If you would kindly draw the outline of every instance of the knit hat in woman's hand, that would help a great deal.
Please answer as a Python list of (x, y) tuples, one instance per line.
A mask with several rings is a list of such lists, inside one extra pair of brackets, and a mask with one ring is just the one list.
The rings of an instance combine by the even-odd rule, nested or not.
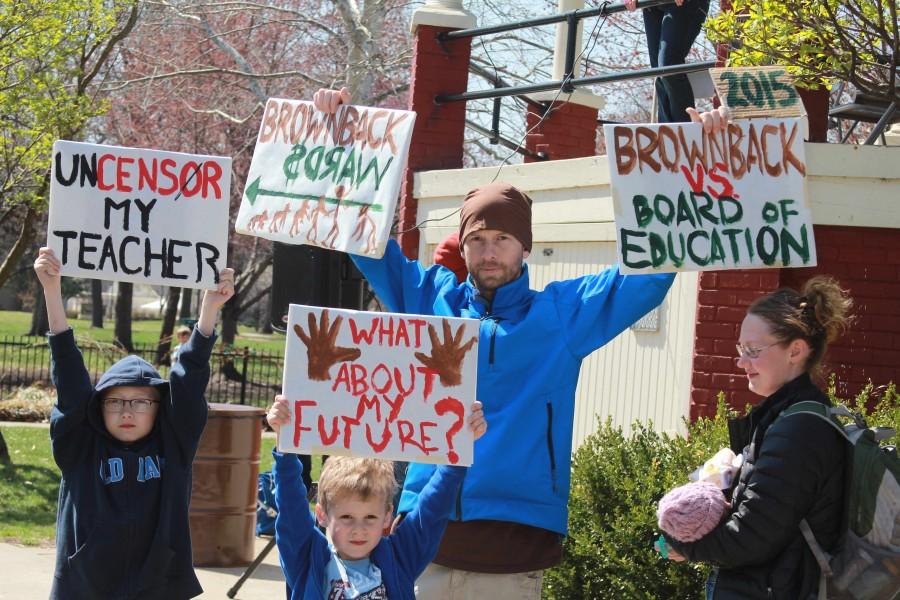
[(715, 528), (721, 520), (727, 505), (726, 497), (716, 484), (706, 481), (698, 481), (681, 486), (670, 491), (659, 501), (657, 513), (659, 527), (673, 538), (682, 542), (693, 542), (703, 537)]

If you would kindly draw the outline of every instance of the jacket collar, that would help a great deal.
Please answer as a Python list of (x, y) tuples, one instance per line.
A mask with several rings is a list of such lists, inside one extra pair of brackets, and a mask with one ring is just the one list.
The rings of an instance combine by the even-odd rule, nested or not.
[(469, 275), (465, 283), (470, 300), (470, 309), (480, 316), (497, 315), (508, 318), (527, 308), (528, 300), (531, 293), (529, 280), (528, 265), (524, 263), (519, 277), (498, 288), (495, 292), (492, 303), (480, 294), (474, 284), (473, 277)]
[[(746, 445), (750, 443), (754, 430), (758, 429), (761, 437), (769, 426), (782, 411), (801, 399), (813, 399), (822, 401), (822, 394), (814, 385), (808, 373), (804, 373), (785, 384), (761, 403), (752, 409), (749, 414), (729, 421), (728, 425), (731, 449), (736, 453), (740, 453)], [(808, 397), (803, 392), (811, 388), (816, 392)]]

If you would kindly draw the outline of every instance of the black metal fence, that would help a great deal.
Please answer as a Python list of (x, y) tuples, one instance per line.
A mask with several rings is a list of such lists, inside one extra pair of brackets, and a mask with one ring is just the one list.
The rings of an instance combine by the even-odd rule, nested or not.
[[(234, 403), (265, 407), (272, 403), (273, 396), (281, 390), (284, 357), (283, 352), (260, 350), (245, 347), (216, 348), (210, 358), (211, 374), (205, 397), (210, 402)], [(45, 339), (32, 337), (5, 337), (0, 340), (0, 400), (9, 398), (17, 389), (35, 384), (50, 385), (50, 360), (48, 344)], [(79, 345), (87, 368), (96, 383), (102, 373), (127, 353), (113, 344), (79, 340)], [(133, 353), (153, 364), (156, 357), (156, 344), (140, 344), (135, 346)], [(157, 367), (164, 378), (168, 376), (169, 365), (164, 365)]]

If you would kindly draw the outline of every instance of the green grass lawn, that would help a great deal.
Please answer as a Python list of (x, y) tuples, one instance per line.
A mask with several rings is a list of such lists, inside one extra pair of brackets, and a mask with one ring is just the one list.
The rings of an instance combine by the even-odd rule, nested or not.
[(59, 484), (59, 471), (52, 458), (48, 430), (44, 428), (5, 426), (0, 428), (7, 443), (13, 464), (12, 466), (0, 465), (0, 540), (9, 541), (30, 545), (51, 543), (55, 536), (55, 523)]
[[(285, 339), (282, 334), (260, 334), (253, 331), (248, 328), (244, 328), (244, 333), (239, 332), (235, 342), (235, 346), (268, 351), (284, 351)], [(27, 312), (15, 311), (0, 311), (0, 340), (4, 337), (22, 337), (29, 330), (31, 321), (31, 314)], [(86, 337), (98, 342), (112, 342), (114, 323), (110, 320), (104, 321), (104, 328), (92, 328), (88, 319), (70, 319), (69, 322), (79, 337)], [(133, 320), (132, 325), (132, 332), (133, 342), (137, 344), (157, 344), (161, 328), (161, 320)]]
[[(48, 428), (42, 427), (0, 426), (13, 462), (12, 466), (0, 465), (0, 541), (8, 541), (28, 545), (51, 544), (55, 537), (55, 526), (60, 474), (51, 454)], [(274, 437), (263, 437), (261, 442), (260, 471), (272, 470), (271, 450), (275, 442)], [(313, 478), (318, 478), (320, 460), (314, 459)]]

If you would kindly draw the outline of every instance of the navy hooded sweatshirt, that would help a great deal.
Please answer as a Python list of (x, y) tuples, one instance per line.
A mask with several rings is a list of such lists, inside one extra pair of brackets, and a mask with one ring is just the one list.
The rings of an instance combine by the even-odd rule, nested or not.
[[(131, 355), (117, 362), (101, 377), (95, 390), (71, 330), (49, 336), (52, 378), (57, 390), (57, 402), (51, 413), (51, 439), (53, 455), (62, 472), (57, 519), (57, 558), (50, 599), (157, 600), (183, 600), (203, 593), (193, 570), (188, 515), (191, 487), (191, 465), (208, 415), (204, 394), (209, 377), (209, 359), (216, 336), (205, 337), (195, 329), (166, 381), (148, 362)], [(142, 439), (132, 443), (119, 442), (106, 431), (101, 410), (101, 392), (115, 386), (152, 386), (160, 392), (160, 405), (152, 432)]]

